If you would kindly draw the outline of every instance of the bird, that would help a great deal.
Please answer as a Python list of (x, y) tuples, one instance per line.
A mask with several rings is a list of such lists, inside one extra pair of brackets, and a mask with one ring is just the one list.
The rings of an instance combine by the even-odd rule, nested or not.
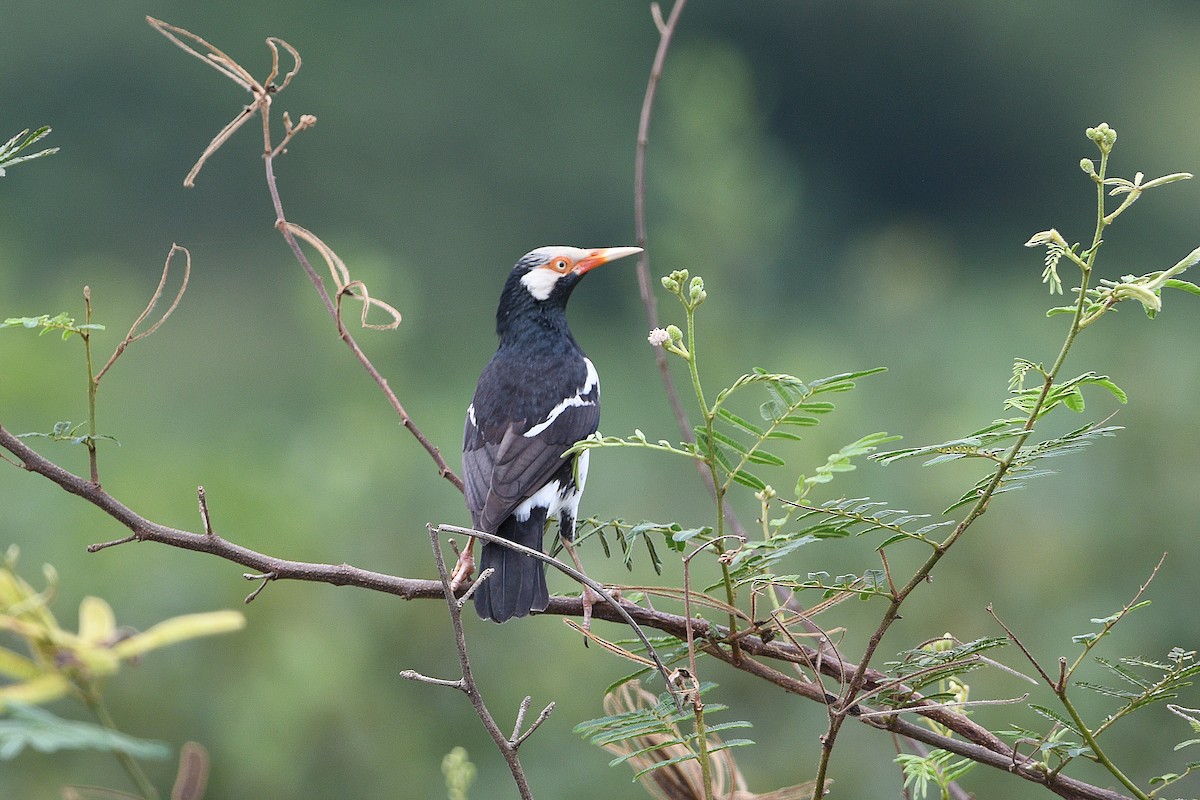
[[(565, 312), (571, 293), (588, 272), (603, 264), (642, 252), (638, 247), (583, 248), (547, 245), (533, 250), (517, 260), (503, 287), (495, 317), (499, 346), (482, 372), (466, 414), (462, 461), (465, 499), (475, 530), (491, 533), (540, 552), (548, 520), (558, 518), (560, 536), (571, 554), (579, 503), (588, 474), (588, 450), (563, 458), (572, 445), (597, 431), (600, 413), (599, 375), (570, 331)], [(479, 569), (493, 569), (491, 576), (475, 587), (474, 604), (480, 618), (499, 623), (545, 609), (550, 601), (542, 562), (493, 542), (483, 542)], [(470, 575), (473, 568), (472, 538), (455, 568), (456, 580)]]

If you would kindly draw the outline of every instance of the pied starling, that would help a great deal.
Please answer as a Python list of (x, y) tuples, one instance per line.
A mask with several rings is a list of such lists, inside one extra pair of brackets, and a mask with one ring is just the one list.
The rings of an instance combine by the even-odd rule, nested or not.
[[(497, 311), (498, 349), (484, 369), (467, 412), (463, 450), (465, 495), (474, 528), (540, 551), (548, 518), (558, 518), (560, 535), (568, 545), (574, 534), (577, 509), (587, 476), (588, 452), (564, 460), (563, 453), (578, 441), (596, 432), (599, 419), (599, 380), (595, 369), (569, 331), (564, 309), (573, 290), (586, 273), (601, 264), (642, 251), (635, 247), (592, 249), (548, 245), (532, 251), (517, 261), (504, 286)], [(549, 601), (543, 563), (498, 544), (484, 542), (479, 567), (495, 571), (475, 592), (475, 607), (481, 618), (501, 622), (545, 609)], [(456, 571), (456, 578), (471, 570), (469, 546)]]

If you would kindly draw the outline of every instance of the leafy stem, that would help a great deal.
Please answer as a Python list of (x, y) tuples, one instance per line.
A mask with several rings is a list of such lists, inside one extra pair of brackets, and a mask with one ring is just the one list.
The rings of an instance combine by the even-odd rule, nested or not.
[(1124, 774), (1120, 769), (1104, 752), (1099, 745), (1096, 736), (1085, 723), (1067, 694), (1065, 683), (1056, 689), (1056, 694), (1060, 703), (1070, 716), (1077, 730), (1091, 750), (1093, 758), (1098, 762), (1139, 800), (1150, 800), (1149, 796)]
[[(76, 686), (83, 701), (101, 726), (114, 733), (119, 732), (93, 679), (76, 679)], [(119, 748), (112, 750), (121, 766), (144, 800), (158, 800), (159, 794), (139, 762), (127, 752)]]
[[(736, 590), (730, 572), (726, 555), (724, 526), (726, 517), (725, 499), (729, 484), (728, 480), (722, 482), (718, 468), (719, 462), (717, 438), (714, 426), (720, 400), (711, 407), (707, 403), (698, 368), (695, 316), (696, 309), (708, 297), (701, 276), (692, 276), (689, 282), (687, 270), (680, 270), (662, 279), (663, 286), (680, 300), (686, 314), (686, 346), (672, 349), (686, 361), (695, 397), (704, 421), (704, 435), (699, 445), (708, 469), (716, 507), (716, 523), (713, 545), (718, 557), (727, 604), (736, 608)], [(737, 653), (737, 618), (732, 612), (729, 616), (730, 638)], [(675, 345), (673, 331), (668, 345)]]
[[(1055, 382), (1081, 330), (1121, 298), (1114, 292), (1106, 303), (1097, 305), (1089, 291), (1089, 284), (1105, 229), (1146, 188), (1139, 181), (1119, 183), (1114, 191), (1129, 191), (1129, 196), (1113, 213), (1106, 213), (1104, 188), (1117, 182), (1107, 177), (1108, 161), (1117, 134), (1105, 123), (1085, 132), (1101, 152), (1099, 169), (1087, 158), (1080, 166), (1091, 175), (1096, 187), (1096, 223), (1090, 247), (1082, 253), (1076, 253), (1076, 246), (1069, 246), (1055, 228), (1036, 234), (1026, 246), (1046, 246), (1055, 254), (1061, 252), (1080, 268), (1080, 281), (1071, 321), (1056, 358), (1048, 369), (1040, 371), (1043, 377), (1041, 390), (1029, 405), (1023, 407), (1025, 419), (1012, 443), (998, 460), (990, 477), (979, 487), (966, 515), (942, 541), (935, 544), (932, 552), (904, 585), (893, 592), (887, 609), (868, 642), (861, 658), (837, 704), (831, 704), (829, 726), (824, 739), (817, 781), (823, 777), (841, 724), (859, 700), (867, 671), (884, 636), (900, 615), (900, 608), (915, 589), (926, 581), (940, 560), (986, 510), (1008, 474), (1015, 466), (1034, 430), (1035, 424), (1051, 406)], [(1100, 760), (1112, 775), (1142, 798), (1146, 797), (1110, 761)], [(1066, 706), (1065, 680), (1054, 686), (1055, 692)], [(1185, 177), (1181, 174), (1159, 179), (1160, 184)], [(1053, 262), (1047, 258), (1047, 275), (1053, 272)], [(1089, 745), (1094, 745), (1094, 737), (1087, 733)], [(1068, 710), (1074, 719), (1078, 715), (1069, 706)], [(1057, 280), (1055, 274), (1050, 282), (1053, 287)], [(1082, 732), (1087, 729), (1077, 720)]]

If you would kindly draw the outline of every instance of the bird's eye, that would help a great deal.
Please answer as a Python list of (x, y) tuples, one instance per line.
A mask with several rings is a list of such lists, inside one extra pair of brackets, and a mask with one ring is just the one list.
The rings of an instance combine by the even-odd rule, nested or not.
[(568, 262), (564, 259), (556, 259), (553, 263), (553, 268), (557, 271), (561, 272), (565, 272), (569, 266)]

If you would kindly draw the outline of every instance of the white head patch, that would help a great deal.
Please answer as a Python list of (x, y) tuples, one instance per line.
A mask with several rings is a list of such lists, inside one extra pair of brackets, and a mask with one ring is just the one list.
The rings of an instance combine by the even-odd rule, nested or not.
[[(521, 277), (520, 281), (536, 300), (543, 301), (549, 297), (559, 279), (565, 274), (538, 265)], [(556, 257), (564, 257), (572, 264), (587, 256), (590, 251), (580, 248), (565, 246), (545, 246), (536, 249), (527, 254), (522, 260), (537, 256), (541, 259), (542, 263), (548, 263)]]
[(543, 301), (548, 298), (557, 282), (563, 275), (552, 270), (539, 267), (536, 267), (521, 277), (520, 281), (535, 299)]

